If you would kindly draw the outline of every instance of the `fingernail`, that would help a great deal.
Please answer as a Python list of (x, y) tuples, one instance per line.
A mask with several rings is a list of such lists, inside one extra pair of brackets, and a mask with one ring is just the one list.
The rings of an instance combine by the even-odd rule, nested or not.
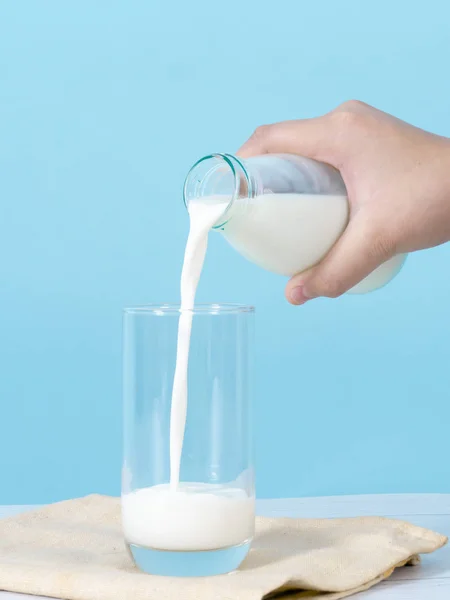
[(301, 305), (303, 304), (311, 298), (305, 292), (305, 291), (303, 286), (300, 286), (293, 288), (290, 294), (290, 299), (293, 304), (297, 305)]

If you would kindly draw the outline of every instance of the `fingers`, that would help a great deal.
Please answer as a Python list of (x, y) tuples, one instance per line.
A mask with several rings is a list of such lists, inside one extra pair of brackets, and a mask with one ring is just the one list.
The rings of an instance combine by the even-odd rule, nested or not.
[(394, 247), (384, 235), (379, 235), (371, 223), (366, 222), (364, 218), (356, 216), (350, 222), (345, 232), (328, 254), (317, 266), (304, 273), (294, 276), (288, 283), (286, 289), (286, 296), (289, 302), (296, 305), (302, 304), (312, 298), (322, 296), (335, 298), (345, 293), (367, 276), (376, 268), (395, 254)]
[(244, 145), (238, 150), (237, 155), (243, 158), (270, 153), (289, 153), (301, 155), (334, 165), (337, 147), (335, 137), (330, 129), (330, 116), (326, 115), (318, 118), (294, 121), (287, 121), (259, 127)]
[(250, 138), (236, 153), (243, 158), (270, 153), (291, 153), (301, 155), (335, 165), (337, 156), (345, 152), (345, 148), (354, 144), (354, 134), (365, 130), (364, 142), (366, 143), (368, 123), (374, 120), (374, 116), (384, 114), (360, 101), (351, 100), (343, 103), (329, 113), (319, 117), (310, 119), (286, 121), (258, 127)]

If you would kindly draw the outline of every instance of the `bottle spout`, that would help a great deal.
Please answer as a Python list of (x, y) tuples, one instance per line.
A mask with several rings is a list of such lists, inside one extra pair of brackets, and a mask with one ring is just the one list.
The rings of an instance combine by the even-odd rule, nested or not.
[(238, 198), (249, 198), (252, 193), (251, 181), (244, 166), (239, 159), (231, 155), (225, 154), (212, 154), (202, 158), (194, 164), (188, 173), (184, 184), (183, 197), (184, 203), (188, 211), (190, 203), (194, 201), (201, 201), (205, 203), (215, 203), (223, 205), (223, 212), (213, 228), (217, 229), (223, 227), (230, 218), (233, 205)]

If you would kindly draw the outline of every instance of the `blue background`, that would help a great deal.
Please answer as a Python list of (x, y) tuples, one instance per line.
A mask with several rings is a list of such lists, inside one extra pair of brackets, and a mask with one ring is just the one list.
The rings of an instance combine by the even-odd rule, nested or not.
[[(184, 176), (193, 161), (211, 151), (234, 152), (259, 123), (318, 115), (351, 98), (361, 99), (429, 130), (450, 136), (450, 87), (448, 74), (450, 5), (444, 2), (330, 0), (315, 2), (279, 0), (266, 5), (255, 0), (219, 2), (81, 1), (8, 1), (0, 3), (0, 503), (44, 502), (98, 491), (118, 494), (121, 453), (121, 310), (124, 305), (177, 300), (180, 268), (188, 223), (180, 195)], [(448, 246), (412, 255), (395, 283), (369, 296), (316, 301), (300, 309), (288, 306), (283, 297), (284, 280), (258, 269), (231, 250), (219, 235), (213, 235), (199, 294), (199, 300), (245, 302), (257, 305), (257, 383), (255, 409), (258, 493), (262, 497), (378, 492), (450, 491), (449, 426), (450, 250)]]

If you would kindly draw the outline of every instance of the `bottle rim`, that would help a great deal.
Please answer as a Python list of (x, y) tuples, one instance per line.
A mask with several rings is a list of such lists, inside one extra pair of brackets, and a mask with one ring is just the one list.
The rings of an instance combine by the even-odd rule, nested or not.
[[(193, 177), (197, 168), (206, 161), (213, 160), (223, 161), (223, 165), (228, 167), (233, 175), (234, 185), (230, 195), (230, 199), (219, 220), (213, 229), (218, 229), (223, 228), (230, 218), (230, 213), (235, 202), (238, 197), (243, 197), (240, 192), (241, 188), (241, 175), (244, 179), (247, 190), (247, 198), (251, 198), (254, 191), (252, 181), (243, 162), (239, 158), (234, 155), (226, 153), (212, 153), (201, 158), (191, 167), (185, 179), (183, 189), (183, 202), (187, 210), (189, 202), (188, 197), (188, 190), (191, 186)], [(193, 185), (197, 185), (203, 182), (199, 180)], [(195, 197), (201, 197), (201, 193), (199, 195)]]

